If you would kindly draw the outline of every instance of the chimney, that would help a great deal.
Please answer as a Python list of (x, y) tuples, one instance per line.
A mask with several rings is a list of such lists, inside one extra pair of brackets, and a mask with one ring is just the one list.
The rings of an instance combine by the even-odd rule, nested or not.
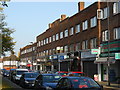
[(82, 11), (84, 8), (84, 2), (79, 2), (78, 5), (78, 12)]
[(48, 26), (49, 26), (50, 29), (52, 26), (52, 24), (50, 22)]
[(65, 19), (66, 19), (66, 15), (64, 14), (62, 14), (61, 17), (61, 21)]

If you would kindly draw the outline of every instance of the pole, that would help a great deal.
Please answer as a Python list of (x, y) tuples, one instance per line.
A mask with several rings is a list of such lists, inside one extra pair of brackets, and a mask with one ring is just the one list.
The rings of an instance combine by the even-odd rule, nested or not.
[[(107, 66), (107, 70), (108, 80), (108, 84), (107, 82), (108, 86), (110, 86), (110, 78), (109, 74), (110, 66), (109, 59), (110, 61), (110, 44), (109, 46), (110, 42), (110, 34), (109, 21), (109, 16), (108, 17), (107, 21), (108, 25), (108, 57), (107, 62), (108, 62)], [(109, 6), (109, 2), (107, 0), (107, 9), (108, 7), (107, 14), (109, 15)]]

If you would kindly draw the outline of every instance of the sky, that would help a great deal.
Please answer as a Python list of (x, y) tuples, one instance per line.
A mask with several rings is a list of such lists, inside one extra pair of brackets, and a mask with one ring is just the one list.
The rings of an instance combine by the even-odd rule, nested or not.
[[(12, 35), (12, 36), (16, 42), (15, 48), (14, 50), (16, 54), (17, 55), (18, 55), (19, 49), (25, 46), (30, 44), (30, 42), (36, 42), (36, 37), (42, 33), (46, 30), (48, 29), (48, 24), (53, 22), (59, 18), (62, 14), (66, 14), (68, 18), (69, 17), (72, 16), (78, 12), (78, 1), (72, 2), (70, 2), (66, 0), (66, 2), (63, 2), (59, 1), (55, 2), (55, 0), (47, 2), (49, 1), (46, 0), (45, 2), (41, 1), (34, 0), (12, 0), (12, 1), (7, 3), (8, 5), (8, 7), (5, 7), (4, 12), (2, 13), (4, 13), (6, 17), (5, 21), (6, 21), (8, 25), (7, 26), (12, 29), (15, 29), (15, 31)], [(92, 2), (85, 1), (85, 7), (89, 6)]]

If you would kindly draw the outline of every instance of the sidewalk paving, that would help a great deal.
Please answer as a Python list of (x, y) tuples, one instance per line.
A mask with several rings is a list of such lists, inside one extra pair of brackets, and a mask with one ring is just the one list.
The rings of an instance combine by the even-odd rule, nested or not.
[(98, 82), (101, 86), (102, 84), (104, 88), (108, 88), (112, 90), (120, 90), (120, 84), (112, 83), (111, 82), (109, 87), (108, 84), (107, 86), (108, 82), (100, 81), (102, 82)]

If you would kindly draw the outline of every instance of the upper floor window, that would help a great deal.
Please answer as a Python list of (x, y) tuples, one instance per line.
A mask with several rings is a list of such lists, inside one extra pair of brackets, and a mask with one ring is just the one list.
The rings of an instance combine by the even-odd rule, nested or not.
[(97, 44), (96, 42), (97, 38), (92, 38), (90, 41), (91, 50), (92, 48), (96, 48)]
[(43, 45), (43, 39), (41, 42), (41, 45)]
[(118, 28), (114, 28), (114, 39), (120, 39), (120, 27)]
[(48, 42), (48, 38), (46, 38), (46, 45)]
[(90, 25), (91, 27), (95, 27), (97, 24), (97, 20), (96, 16), (90, 19)]
[(59, 34), (56, 34), (56, 40), (60, 39), (59, 38)]
[(64, 46), (64, 52), (68, 52), (68, 46), (66, 46), (68, 45)]
[(46, 39), (44, 39), (44, 44), (43, 42), (44, 46), (46, 43)]
[(106, 7), (104, 8), (103, 9), (103, 19), (106, 19), (109, 15), (109, 9), (110, 8)]
[(76, 43), (75, 51), (76, 49), (76, 51), (80, 50), (80, 43)]
[(82, 42), (82, 49), (88, 49), (88, 40), (86, 40)]
[(49, 44), (52, 40), (51, 37), (49, 37)]
[(70, 47), (70, 52), (73, 52), (74, 50), (74, 44), (71, 44)]
[(54, 34), (52, 39), (53, 39), (54, 42), (55, 40), (55, 36)]
[(60, 32), (60, 39), (64, 38), (63, 37), (63, 32)]
[(68, 37), (68, 31), (67, 28), (64, 32), (64, 37)]
[(79, 33), (80, 31), (80, 24), (79, 24), (75, 26), (75, 33)]
[(83, 30), (84, 30), (88, 29), (88, 21), (87, 20), (83, 22), (82, 25)]
[(108, 35), (108, 30), (106, 30), (102, 32), (102, 41), (108, 41), (109, 33)]
[(74, 29), (75, 28), (71, 27), (69, 33), (71, 35), (73, 35), (74, 31)]
[(118, 2), (114, 2), (113, 5), (113, 14), (116, 14), (120, 12), (120, 1)]

